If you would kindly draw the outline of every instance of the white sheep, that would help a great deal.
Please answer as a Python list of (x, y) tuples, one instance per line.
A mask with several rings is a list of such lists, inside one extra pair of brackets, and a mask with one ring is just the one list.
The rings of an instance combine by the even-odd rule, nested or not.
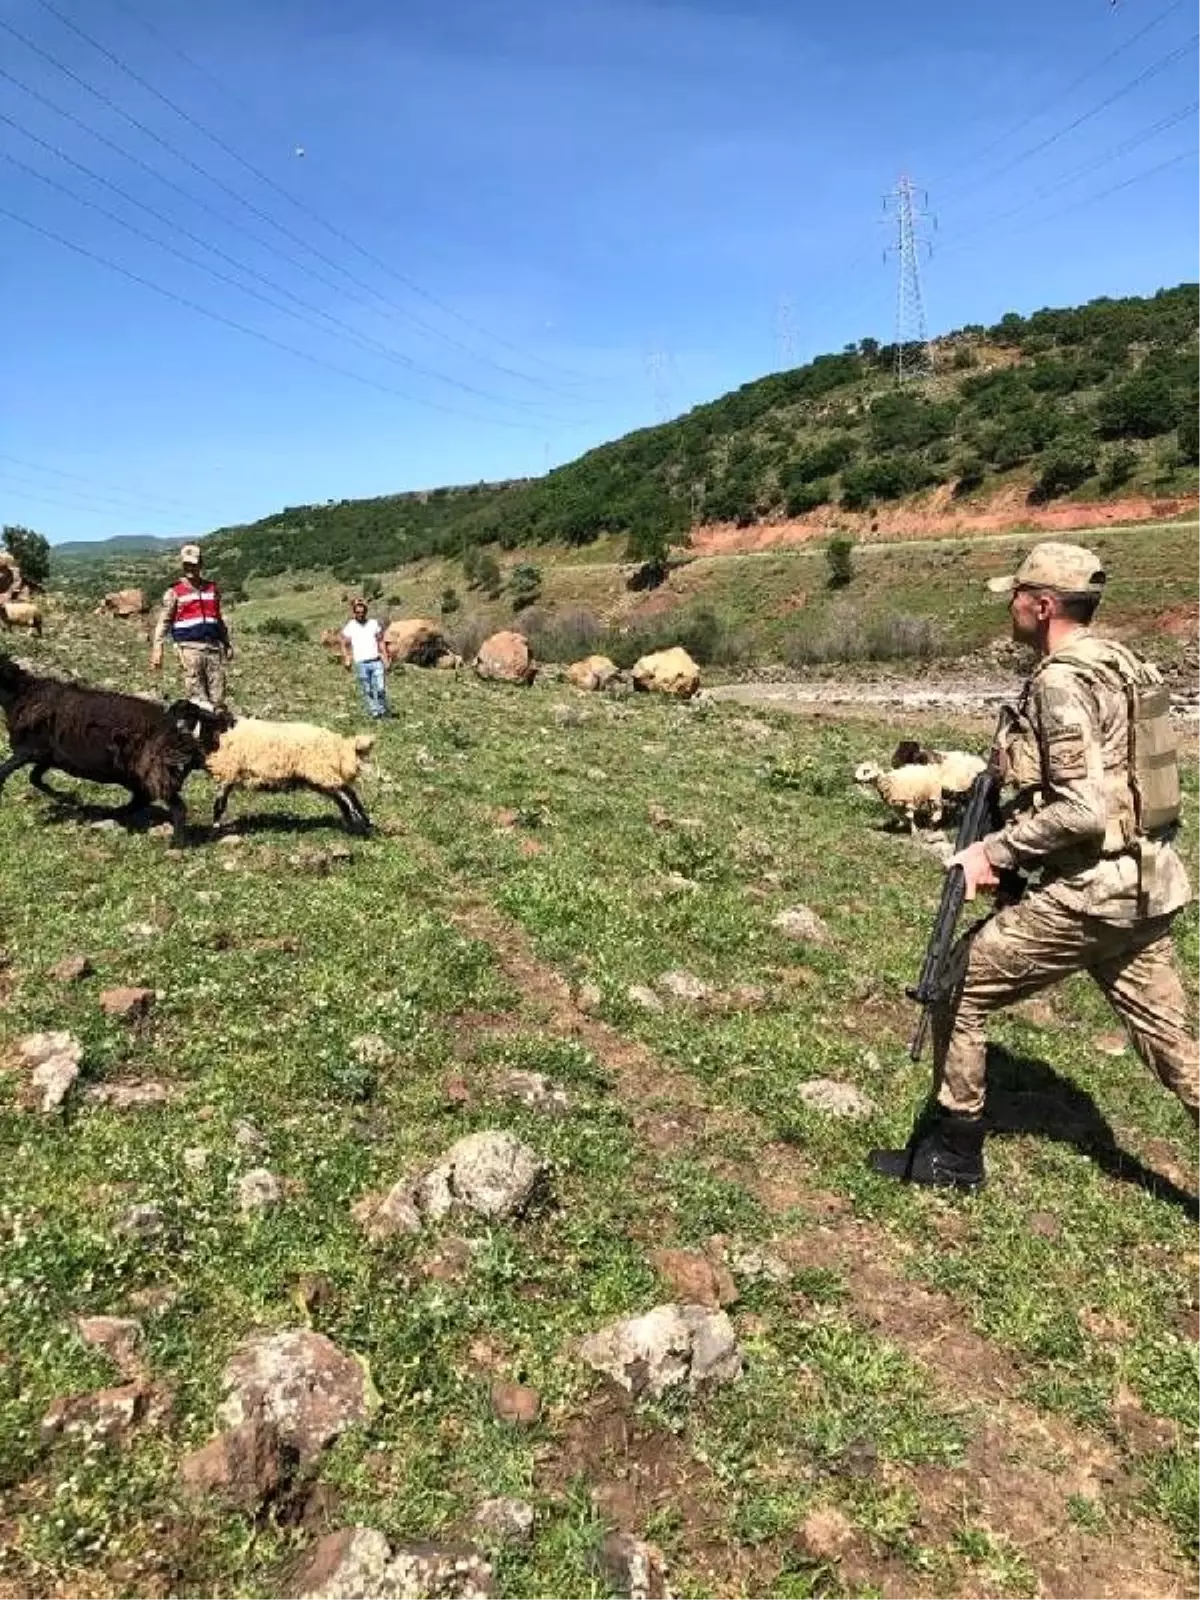
[(953, 751), (933, 752), (940, 775), (943, 798), (960, 798), (966, 795), (974, 781), (986, 768), (986, 762), (979, 756), (969, 752)]
[(241, 786), (268, 791), (308, 788), (334, 799), (350, 831), (367, 832), (372, 823), (353, 787), (362, 759), (376, 743), (371, 735), (345, 736), (314, 724), (237, 717), (183, 700), (171, 708), (174, 715), (197, 739), (203, 748), (206, 769), (220, 786), (214, 803), (213, 826), (220, 824), (233, 788)]
[(917, 816), (927, 816), (931, 826), (937, 826), (942, 821), (942, 784), (940, 767), (928, 764), (911, 764), (885, 771), (874, 762), (860, 763), (854, 774), (857, 783), (874, 787), (886, 804), (907, 819), (911, 831), (915, 834)]
[(17, 628), (27, 629), (31, 635), (40, 637), (43, 629), (43, 613), (36, 603), (28, 601), (9, 601), (0, 604), (0, 622), (6, 630)]

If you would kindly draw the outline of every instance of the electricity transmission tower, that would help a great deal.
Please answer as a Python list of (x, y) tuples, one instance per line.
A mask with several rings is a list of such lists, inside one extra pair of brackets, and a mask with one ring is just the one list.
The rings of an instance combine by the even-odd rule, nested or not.
[(796, 341), (792, 304), (789, 297), (781, 295), (776, 303), (775, 322), (775, 335), (778, 367), (780, 371), (791, 369), (795, 364), (795, 355)]
[(922, 225), (929, 221), (936, 228), (936, 222), (923, 207), (927, 202), (927, 195), (916, 187), (907, 175), (901, 175), (894, 190), (884, 197), (885, 216), (895, 220), (896, 242), (884, 255), (892, 254), (898, 262), (894, 378), (898, 385), (931, 375), (933, 370), (932, 351), (928, 338), (920, 280), (919, 263), (922, 253), (928, 259), (932, 254), (932, 244), (920, 232)]
[(652, 390), (656, 421), (661, 424), (669, 420), (670, 410), (669, 377), (673, 364), (670, 352), (660, 348), (647, 350), (644, 359), (645, 371)]

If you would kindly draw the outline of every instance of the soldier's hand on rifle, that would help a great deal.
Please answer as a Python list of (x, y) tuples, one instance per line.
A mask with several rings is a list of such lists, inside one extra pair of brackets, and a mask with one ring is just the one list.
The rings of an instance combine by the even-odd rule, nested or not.
[(992, 891), (999, 886), (998, 873), (987, 858), (983, 841), (979, 840), (953, 856), (946, 864), (947, 871), (957, 866), (963, 870), (965, 885), (965, 900), (973, 901), (978, 890)]

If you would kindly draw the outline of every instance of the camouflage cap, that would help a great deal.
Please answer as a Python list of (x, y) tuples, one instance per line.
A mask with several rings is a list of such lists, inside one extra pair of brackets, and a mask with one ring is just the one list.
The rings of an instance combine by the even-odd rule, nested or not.
[(200, 565), (202, 561), (202, 553), (199, 544), (189, 543), (181, 547), (179, 558), (182, 565)]
[(1101, 596), (1106, 582), (1106, 574), (1097, 555), (1084, 547), (1060, 542), (1043, 542), (1034, 546), (1014, 574), (990, 580), (987, 587), (994, 593), (1010, 594), (1019, 587), (1033, 587), (1069, 594)]

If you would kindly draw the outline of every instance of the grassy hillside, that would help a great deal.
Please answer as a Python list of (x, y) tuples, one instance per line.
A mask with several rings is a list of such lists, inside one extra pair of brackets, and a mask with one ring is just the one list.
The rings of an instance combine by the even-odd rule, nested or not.
[(631, 433), (537, 480), (443, 488), (376, 499), (291, 507), (253, 524), (220, 530), (207, 541), (215, 569), (232, 589), (255, 577), (318, 567), (349, 583), (425, 556), (458, 552), (469, 546), (586, 545), (604, 534), (618, 534), (634, 555), (654, 555), (699, 522), (753, 523), (786, 515), (833, 519), (949, 487), (962, 505), (1014, 488), (1037, 505), (1066, 494), (1082, 500), (1146, 490), (1158, 494), (1194, 489), (1197, 479), (1197, 285), (1182, 285), (1146, 298), (1095, 301), (1079, 308), (1006, 316), (994, 327), (969, 326), (938, 341), (934, 376), (897, 393), (892, 380), (892, 350), (871, 340), (749, 384), (668, 424)]

